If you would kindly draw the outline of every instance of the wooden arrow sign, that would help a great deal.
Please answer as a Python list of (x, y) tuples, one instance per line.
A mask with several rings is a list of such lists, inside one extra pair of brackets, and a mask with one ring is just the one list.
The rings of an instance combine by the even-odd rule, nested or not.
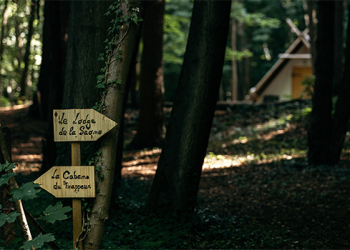
[(92, 109), (70, 109), (66, 110), (53, 110), (54, 137), (54, 142), (66, 142), (89, 141), (95, 141), (101, 137), (117, 125), (117, 123), (100, 113)]
[(57, 198), (88, 198), (95, 197), (95, 173), (94, 166), (66, 166), (58, 167), (54, 166), (49, 170), (33, 182), (40, 184), (42, 188), (49, 192)]

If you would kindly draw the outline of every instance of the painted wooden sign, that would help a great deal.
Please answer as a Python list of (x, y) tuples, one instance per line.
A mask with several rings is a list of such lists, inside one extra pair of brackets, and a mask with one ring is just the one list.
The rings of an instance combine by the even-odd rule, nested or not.
[(54, 166), (49, 170), (33, 182), (40, 184), (42, 188), (49, 192), (57, 198), (88, 198), (95, 197), (95, 171), (94, 166), (59, 166), (61, 167)]
[(92, 109), (69, 109), (65, 110), (53, 110), (54, 137), (54, 142), (67, 142), (90, 141), (95, 141), (101, 137), (117, 125), (117, 123), (100, 113)]

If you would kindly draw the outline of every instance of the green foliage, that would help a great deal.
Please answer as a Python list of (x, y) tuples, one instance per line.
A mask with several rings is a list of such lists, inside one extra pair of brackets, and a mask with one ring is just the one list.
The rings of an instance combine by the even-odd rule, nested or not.
[(62, 203), (60, 201), (53, 206), (51, 205), (47, 207), (43, 213), (45, 214), (45, 215), (44, 219), (48, 222), (53, 224), (57, 221), (60, 220), (64, 220), (68, 218), (66, 214), (64, 214), (73, 210), (71, 207), (63, 207)]
[(5, 174), (1, 176), (0, 177), (0, 187), (5, 184), (7, 183), (11, 176), (15, 176), (17, 174), (13, 173), (7, 173), (9, 174)]
[(32, 245), (34, 248), (35, 249), (39, 249), (43, 246), (45, 242), (49, 242), (55, 240), (54, 236), (51, 234), (44, 234), (46, 235), (38, 234), (40, 235), (30, 241), (24, 242), (20, 249), (30, 250)]
[(252, 52), (246, 49), (242, 51), (233, 51), (230, 47), (226, 47), (225, 54), (225, 60), (235, 60), (240, 61), (244, 58), (248, 58), (253, 56)]
[(42, 190), (38, 189), (34, 189), (37, 188), (41, 185), (31, 182), (28, 182), (23, 184), (18, 188), (14, 189), (9, 193), (12, 195), (12, 199), (15, 201), (20, 200), (26, 200), (33, 199), (37, 197), (36, 194)]
[(3, 213), (0, 213), (0, 227), (3, 226), (6, 222), (11, 223), (15, 221), (15, 220), (20, 214), (16, 212), (12, 212), (7, 215)]
[[(6, 12), (7, 22), (4, 32), (4, 51), (0, 69), (1, 69), (2, 81), (1, 91), (4, 96), (0, 101), (0, 106), (7, 106), (11, 103), (16, 103), (19, 97), (20, 87), (19, 85), (22, 73), (24, 67), (23, 58), (27, 41), (28, 25), (30, 17), (30, 7), (31, 1), (8, 1)], [(42, 17), (35, 16), (33, 26), (33, 34), (31, 44), (29, 62), (28, 89), (26, 99), (32, 99), (32, 92), (36, 90), (40, 69), (42, 49), (42, 28), (43, 22)], [(0, 12), (4, 14), (5, 1), (0, 1)], [(43, 1), (38, 1), (40, 10), (36, 13), (43, 13)], [(0, 23), (3, 24), (3, 20), (0, 16)]]
[[(10, 192), (13, 201), (21, 200), (26, 201), (31, 200), (37, 197), (37, 193), (41, 191), (41, 189), (36, 189), (40, 186), (31, 182), (26, 182), (18, 188), (14, 189)], [(66, 214), (73, 209), (69, 207), (63, 207), (61, 202), (57, 202), (55, 206), (50, 205), (45, 209), (39, 209), (39, 213), (44, 210), (44, 215), (42, 219), (44, 219), (53, 224), (55, 221), (59, 221), (64, 220), (68, 218)], [(52, 234), (40, 235), (36, 237), (30, 242), (24, 242), (20, 248), (30, 249), (30, 246), (34, 246), (34, 248), (38, 248), (42, 247), (45, 242), (53, 241), (55, 239)], [(7, 215), (3, 213), (0, 204), (0, 226), (3, 226), (6, 222), (13, 223), (20, 214), (16, 212), (12, 212)], [(0, 171), (7, 171), (15, 167), (15, 163), (0, 164)], [(8, 175), (7, 173), (0, 176), (1, 183), (9, 179)], [(10, 247), (18, 249), (17, 243), (21, 241), (16, 238), (14, 242)], [(35, 202), (35, 204), (43, 205), (42, 201), (40, 202)], [(11, 177), (15, 175), (15, 173), (11, 173)]]
[(312, 97), (314, 92), (314, 86), (315, 80), (315, 76), (309, 76), (304, 78), (301, 84), (305, 87), (302, 93), (302, 96), (300, 97)]
[(232, 6), (231, 17), (234, 17), (236, 20), (249, 26), (259, 26), (263, 28), (266, 27), (274, 28), (278, 28), (280, 26), (280, 22), (281, 21), (276, 18), (269, 18), (263, 13), (248, 13), (246, 9), (243, 4), (244, 3), (237, 2), (233, 2)]
[[(139, 16), (140, 8), (128, 6), (128, 14), (123, 16), (121, 10), (121, 1), (118, 0), (113, 2), (109, 7), (107, 11), (104, 16), (112, 15), (113, 19), (111, 22), (111, 26), (108, 29), (108, 38), (103, 42), (106, 44), (104, 53), (100, 53), (97, 60), (105, 63), (104, 67), (100, 70), (101, 74), (97, 76), (97, 82), (96, 87), (101, 93), (101, 100), (95, 103), (95, 104), (92, 108), (101, 113), (104, 111), (105, 107), (104, 101), (102, 101), (107, 92), (108, 88), (115, 87), (122, 83), (120, 79), (116, 79), (112, 81), (108, 80), (109, 72), (109, 66), (114, 62), (118, 60), (122, 62), (122, 52), (120, 48), (126, 35), (127, 35), (129, 26), (132, 25), (136, 25), (143, 20)], [(126, 32), (123, 37), (119, 37), (119, 31), (125, 29), (126, 27)], [(128, 4), (128, 1), (125, 2)]]

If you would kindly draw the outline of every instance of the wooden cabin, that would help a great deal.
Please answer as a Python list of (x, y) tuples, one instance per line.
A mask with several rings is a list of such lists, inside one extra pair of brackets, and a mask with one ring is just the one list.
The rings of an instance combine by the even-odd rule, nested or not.
[[(296, 40), (291, 45), (284, 53), (279, 55), (279, 59), (257, 84), (256, 86), (250, 89), (249, 98), (256, 103), (288, 101), (294, 99), (299, 99), (303, 94), (305, 86), (301, 84), (305, 77), (312, 76), (312, 62), (311, 57), (310, 44), (308, 40), (307, 31), (301, 32), (291, 23), (289, 23), (293, 30), (298, 36)], [(287, 20), (287, 23), (292, 21)]]

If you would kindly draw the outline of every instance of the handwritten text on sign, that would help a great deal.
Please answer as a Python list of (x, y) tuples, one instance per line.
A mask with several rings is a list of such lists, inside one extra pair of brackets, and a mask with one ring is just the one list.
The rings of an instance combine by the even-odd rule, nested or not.
[(92, 109), (69, 109), (67, 110), (53, 110), (54, 136), (54, 142), (83, 141), (95, 141), (113, 128), (118, 124), (107, 117), (96, 111)]
[(54, 166), (48, 171), (33, 182), (40, 184), (42, 188), (46, 190), (57, 198), (82, 198), (95, 197), (95, 173), (94, 166), (74, 166), (56, 167)]

